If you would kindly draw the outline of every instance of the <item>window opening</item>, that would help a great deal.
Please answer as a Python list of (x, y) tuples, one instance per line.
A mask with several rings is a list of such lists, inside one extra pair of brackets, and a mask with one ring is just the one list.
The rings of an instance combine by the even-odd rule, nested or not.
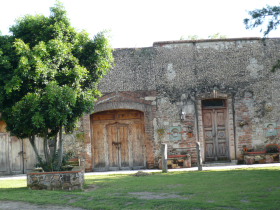
[(202, 102), (202, 106), (205, 107), (225, 107), (225, 100), (221, 99), (210, 99), (206, 100), (203, 100)]

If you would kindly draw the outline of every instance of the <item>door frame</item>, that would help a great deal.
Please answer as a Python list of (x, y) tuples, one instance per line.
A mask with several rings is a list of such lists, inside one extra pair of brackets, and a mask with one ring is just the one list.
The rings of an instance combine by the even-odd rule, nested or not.
[[(225, 139), (226, 147), (227, 147), (224, 161), (229, 161), (230, 159), (229, 152), (229, 148), (228, 129), (228, 118), (227, 103), (225, 99), (210, 99), (211, 100), (215, 100), (223, 102), (222, 105), (212, 106), (203, 106), (203, 104), (202, 105), (202, 119), (203, 131), (207, 130), (204, 127), (204, 112), (210, 111), (211, 115), (212, 133), (212, 135), (214, 130), (215, 135), (213, 138), (213, 146), (214, 160), (206, 160), (209, 162), (221, 161), (222, 160), (218, 160), (219, 141), (218, 136), (218, 126), (219, 128), (218, 121), (218, 117), (217, 113), (221, 112), (221, 111), (225, 114), (224, 121), (225, 132), (226, 134)], [(204, 134), (204, 148), (207, 148), (206, 147), (206, 141), (205, 132)], [(205, 150), (204, 156), (205, 162), (207, 157), (206, 156), (207, 154), (206, 149)], [(205, 101), (209, 100), (208, 98), (207, 100), (202, 100), (202, 103)]]
[(233, 161), (237, 159), (236, 150), (237, 152), (236, 135), (234, 131), (234, 115), (233, 117), (234, 111), (234, 106), (231, 94), (222, 94), (218, 92), (216, 97), (213, 97), (213, 94), (202, 94), (198, 97), (197, 98), (196, 102), (197, 112), (197, 121), (198, 129), (197, 127), (198, 136), (197, 141), (202, 143), (201, 144), (202, 161), (205, 162), (204, 132), (202, 114), (202, 101), (208, 99), (224, 99), (226, 104), (227, 104), (227, 123), (226, 121), (227, 128), (228, 134), (227, 132), (228, 140), (228, 145), (229, 161)]
[[(147, 153), (146, 148), (147, 140), (145, 128), (145, 114), (142, 110), (126, 109), (114, 109), (112, 110), (108, 110), (94, 113), (90, 115), (91, 133), (92, 139), (91, 137), (92, 153), (92, 167), (93, 171), (124, 170), (138, 169), (142, 169), (147, 167), (146, 159)], [(128, 131), (128, 140), (127, 144), (128, 150), (129, 166), (125, 167), (120, 166), (116, 167), (110, 167), (110, 147), (107, 132), (107, 127), (114, 124), (127, 125)], [(131, 137), (134, 127), (132, 126), (140, 123), (143, 127), (143, 137), (142, 141), (143, 146), (142, 150), (143, 154), (143, 166), (135, 166), (132, 153), (133, 151), (132, 147), (133, 143)], [(103, 126), (103, 131), (104, 139), (102, 143), (104, 144), (105, 158), (104, 159), (105, 163), (104, 167), (95, 167), (96, 163), (95, 158), (95, 153), (94, 149), (95, 149), (94, 125), (98, 125), (96, 124)], [(116, 114), (120, 112), (127, 112), (126, 111), (137, 112), (141, 113), (141, 118), (121, 119), (122, 118), (106, 119), (94, 120), (95, 113), (96, 114), (108, 113), (112, 112)]]

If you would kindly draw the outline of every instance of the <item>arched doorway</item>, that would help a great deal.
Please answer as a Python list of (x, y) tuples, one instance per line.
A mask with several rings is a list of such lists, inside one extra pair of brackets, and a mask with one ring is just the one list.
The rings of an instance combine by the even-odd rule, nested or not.
[(140, 169), (146, 167), (145, 144), (144, 116), (143, 112), (135, 110), (113, 110), (109, 111), (105, 111), (96, 113), (91, 116), (92, 142), (93, 166), (93, 171), (119, 170)]

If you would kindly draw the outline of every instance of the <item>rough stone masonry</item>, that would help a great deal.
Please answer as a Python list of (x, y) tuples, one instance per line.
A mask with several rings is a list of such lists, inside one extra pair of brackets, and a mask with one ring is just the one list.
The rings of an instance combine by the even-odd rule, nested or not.
[[(103, 95), (96, 104), (95, 113), (100, 113), (112, 110), (138, 110), (144, 113), (145, 135), (145, 151), (146, 167), (150, 168), (157, 167), (160, 151), (160, 143), (168, 144), (169, 154), (179, 154), (187, 153), (192, 155), (192, 163), (196, 164), (195, 142), (201, 142), (202, 157), (204, 162), (242, 160), (244, 148), (251, 150), (261, 150), (268, 144), (279, 144), (280, 110), (279, 104), (280, 100), (280, 70), (272, 73), (271, 69), (280, 57), (280, 39), (242, 38), (236, 39), (184, 41), (160, 42), (155, 42), (152, 48), (116, 49), (114, 53), (116, 65), (109, 74), (101, 81), (100, 87)], [(95, 161), (95, 149), (93, 145), (94, 133), (100, 131), (91, 129), (89, 115), (83, 119), (87, 123), (86, 146), (87, 168), (92, 171)], [(110, 164), (110, 151), (108, 151), (108, 164)]]
[(280, 38), (263, 39), (259, 38), (237, 38), (235, 39), (203, 40), (155, 42), (152, 47), (145, 48), (115, 49), (114, 53), (115, 61), (115, 66), (101, 81), (99, 87), (103, 95), (96, 103), (95, 112), (83, 117), (76, 134), (67, 137), (64, 149), (74, 151), (88, 171), (148, 168), (158, 167), (160, 155), (160, 144), (167, 143), (169, 155), (191, 155), (192, 164), (196, 164), (196, 142), (200, 142), (203, 162), (218, 162), (243, 161), (243, 151), (264, 151), (267, 145), (279, 145), (280, 111), (280, 68), (274, 72), (270, 70), (280, 57)]

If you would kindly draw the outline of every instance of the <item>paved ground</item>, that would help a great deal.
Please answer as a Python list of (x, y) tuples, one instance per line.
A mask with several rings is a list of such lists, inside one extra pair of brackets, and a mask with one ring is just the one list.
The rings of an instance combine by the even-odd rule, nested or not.
[[(268, 167), (274, 166), (275, 167), (280, 167), (280, 163), (273, 163), (269, 164), (263, 164), (243, 165), (231, 165), (225, 166), (217, 164), (214, 166), (205, 166), (204, 165), (203, 170), (229, 170), (234, 169), (249, 168)], [(96, 172), (86, 172), (85, 175), (100, 175), (119, 174), (133, 174), (140, 170), (124, 170), (122, 171), (116, 171)], [(26, 174), (20, 174), (16, 175), (6, 175), (0, 176), (0, 180), (9, 179), (24, 179), (26, 178)], [(190, 168), (170, 169), (167, 171), (196, 171), (198, 170), (197, 167), (194, 167)], [(140, 171), (149, 172), (161, 172), (161, 170), (155, 169), (146, 169)]]
[[(64, 206), (46, 205), (42, 206), (34, 204), (26, 203), (26, 202), (4, 201), (0, 201), (0, 210), (43, 210), (41, 209), (50, 210), (84, 210), (81, 208), (77, 208)], [(245, 165), (241, 165), (219, 166), (220, 165), (213, 166), (203, 167), (203, 170), (215, 170), (224, 169), (228, 170), (233, 169), (252, 168), (263, 167), (269, 167), (273, 166), (276, 167), (280, 167), (280, 163), (275, 163), (271, 164), (265, 164)], [(89, 175), (96, 175), (117, 174), (132, 174), (138, 172), (135, 170), (133, 171), (120, 171), (98, 172), (90, 172), (85, 174), (86, 176)], [(19, 174), (21, 175), (0, 176), (0, 180), (15, 179), (26, 179), (26, 175), (24, 174)], [(169, 169), (169, 171), (196, 171), (198, 167), (191, 167), (193, 168), (173, 169)], [(148, 170), (143, 170), (141, 171), (150, 172), (161, 172), (161, 170), (150, 170), (146, 169)]]
[(63, 206), (47, 205), (41, 206), (43, 205), (38, 205), (24, 202), (6, 201), (0, 201), (0, 210), (85, 210), (81, 208), (69, 207)]

